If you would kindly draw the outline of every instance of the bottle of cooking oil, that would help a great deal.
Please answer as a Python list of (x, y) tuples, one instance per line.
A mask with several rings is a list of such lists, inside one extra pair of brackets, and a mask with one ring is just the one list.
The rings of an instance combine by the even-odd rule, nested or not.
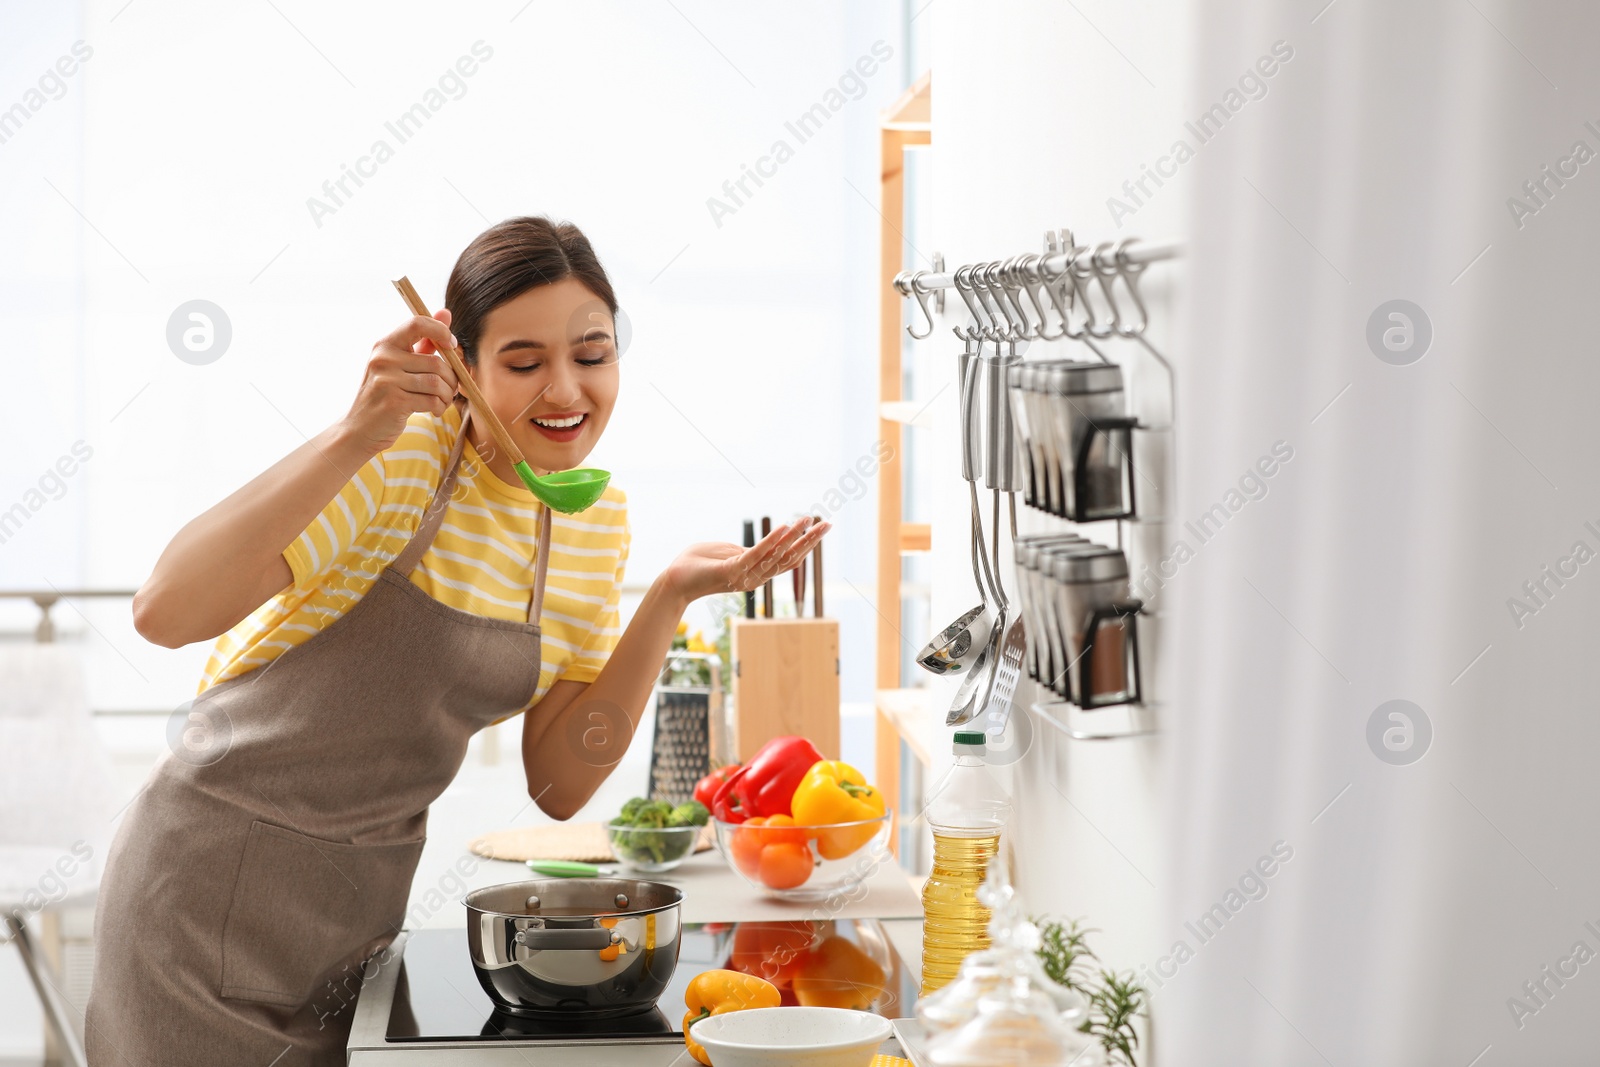
[(985, 734), (975, 731), (960, 731), (954, 735), (955, 762), (935, 788), (926, 812), (934, 837), (933, 867), (921, 893), (924, 912), (921, 997), (929, 995), (954, 978), (967, 954), (988, 946), (989, 910), (978, 901), (977, 890), (985, 878), (989, 861), (998, 854), (1001, 830), (1010, 813), (1009, 796), (983, 761)]

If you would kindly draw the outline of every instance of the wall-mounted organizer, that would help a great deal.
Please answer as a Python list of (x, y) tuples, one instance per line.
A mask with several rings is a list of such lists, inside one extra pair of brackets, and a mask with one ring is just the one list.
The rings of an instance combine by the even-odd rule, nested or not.
[[(1150, 319), (1138, 282), (1148, 264), (1180, 255), (1176, 244), (1146, 244), (1135, 239), (1079, 246), (1066, 230), (1045, 235), (1045, 252), (962, 266), (952, 272), (901, 272), (893, 288), (917, 302), (927, 326), (906, 328), (916, 339), (930, 336), (935, 324), (928, 298), (954, 288), (969, 312), (969, 322), (958, 327), (962, 471), (971, 495), (973, 575), (984, 602), (941, 631), (919, 654), (918, 664), (938, 675), (965, 674), (946, 723), (955, 727), (984, 714), (987, 724), (1005, 723), (1011, 694), (1023, 673), (1056, 698), (1033, 702), (1030, 709), (1073, 740), (1113, 740), (1157, 733), (1160, 703), (1146, 688), (1158, 644), (1140, 633), (1159, 618), (1133, 579), (1137, 563), (1159, 560), (1171, 493), (1171, 440), (1176, 385), (1171, 363), (1144, 337)], [(1007, 497), (1016, 589), (1014, 604), (1000, 581), (1001, 495)], [(1064, 340), (1086, 346), (1085, 358), (1024, 360), (1022, 352), (1032, 342)], [(985, 531), (977, 483), (979, 475), (993, 495), (989, 535)], [(1032, 522), (1039, 529), (1019, 532), (1016, 503), (1019, 494)]]

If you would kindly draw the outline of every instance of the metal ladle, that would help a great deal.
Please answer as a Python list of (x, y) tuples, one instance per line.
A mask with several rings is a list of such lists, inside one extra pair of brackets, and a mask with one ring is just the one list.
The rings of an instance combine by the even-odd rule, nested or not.
[[(993, 686), (999, 638), (1006, 629), (1007, 609), (990, 568), (986, 541), (984, 537), (976, 481), (977, 432), (972, 423), (971, 383), (975, 380), (980, 359), (977, 353), (963, 352), (964, 376), (967, 392), (966, 416), (963, 420), (963, 476), (968, 481), (973, 529), (974, 578), (984, 599), (984, 621), (989, 624), (987, 635), (972, 669), (959, 688), (946, 719), (946, 726), (958, 726), (969, 722), (977, 716), (984, 705)], [(988, 607), (991, 590), (998, 608), (997, 612)]]
[[(1008, 336), (1008, 330), (1000, 327), (1000, 318), (990, 313), (983, 299), (987, 286), (986, 280), (968, 267), (955, 273), (956, 288), (972, 314), (974, 325), (961, 335), (967, 344), (962, 356), (966, 362), (964, 379), (971, 377), (974, 383), (966, 389), (967, 404), (963, 414), (963, 476), (968, 483), (974, 533), (979, 543), (975, 555), (983, 573), (975, 565), (974, 575), (987, 604), (990, 592), (997, 607), (995, 620), (977, 664), (961, 685), (946, 719), (946, 726), (958, 726), (970, 722), (986, 707), (995, 688), (996, 672), (1000, 665), (1002, 635), (1008, 636), (1009, 604), (989, 563), (989, 555), (983, 532), (976, 482), (977, 477), (979, 441), (972, 395), (981, 354), (981, 337), (998, 344)], [(998, 521), (994, 535), (998, 546)]]
[[(976, 494), (974, 488), (971, 542), (972, 562), (975, 583), (979, 586), (981, 602), (938, 633), (916, 656), (917, 663), (930, 672), (941, 676), (961, 673), (979, 664), (988, 645), (995, 618), (988, 606), (987, 592), (978, 572), (983, 553)], [(976, 380), (977, 359), (970, 336), (958, 362), (958, 391), (962, 430), (962, 475), (971, 483), (975, 477), (975, 460), (972, 454), (975, 437), (969, 429), (972, 400), (971, 392)]]

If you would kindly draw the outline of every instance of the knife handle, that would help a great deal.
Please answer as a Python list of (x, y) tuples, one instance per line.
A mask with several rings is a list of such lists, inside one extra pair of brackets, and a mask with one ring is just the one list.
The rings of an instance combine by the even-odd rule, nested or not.
[[(769, 619), (773, 617), (773, 583), (770, 579), (763, 584), (762, 591), (762, 600), (763, 616)], [(764, 516), (761, 520), (761, 535), (764, 540), (770, 534), (772, 529), (771, 518)]]
[(573, 861), (551, 860), (530, 860), (525, 863), (533, 872), (554, 877), (595, 877), (601, 873), (598, 865)]
[[(816, 618), (824, 618), (822, 544), (819, 539), (812, 551), (813, 613)], [(822, 520), (821, 516), (814, 516), (814, 522), (819, 524)]]
[[(756, 618), (756, 599), (754, 590), (744, 592), (744, 618)], [(755, 543), (754, 524), (753, 520), (743, 520), (743, 545), (747, 548), (753, 547)]]

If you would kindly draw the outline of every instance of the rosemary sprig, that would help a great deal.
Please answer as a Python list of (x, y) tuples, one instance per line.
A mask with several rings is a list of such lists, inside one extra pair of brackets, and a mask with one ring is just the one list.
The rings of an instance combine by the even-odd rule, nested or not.
[(1096, 977), (1090, 975), (1090, 961), (1100, 962), (1088, 944), (1088, 935), (1100, 931), (1082, 925), (1082, 920), (1074, 919), (1064, 922), (1034, 916), (1030, 921), (1040, 930), (1041, 942), (1036, 952), (1043, 970), (1052, 980), (1083, 995), (1088, 1003), (1087, 1017), (1078, 1029), (1098, 1039), (1113, 1063), (1136, 1067), (1135, 1051), (1139, 1043), (1134, 1020), (1146, 1014), (1147, 990), (1135, 981), (1131, 971), (1124, 977), (1102, 967)]
[(1098, 961), (1087, 941), (1088, 934), (1100, 931), (1084, 927), (1081, 919), (1072, 919), (1065, 923), (1034, 916), (1031, 920), (1038, 928), (1042, 939), (1037, 954), (1047, 975), (1059, 984), (1087, 996), (1086, 973), (1089, 959)]
[(1099, 985), (1087, 993), (1090, 1004), (1089, 1017), (1079, 1029), (1098, 1038), (1114, 1061), (1136, 1067), (1134, 1052), (1139, 1043), (1133, 1020), (1144, 1013), (1146, 990), (1134, 980), (1133, 971), (1124, 978), (1112, 971), (1101, 969)]

